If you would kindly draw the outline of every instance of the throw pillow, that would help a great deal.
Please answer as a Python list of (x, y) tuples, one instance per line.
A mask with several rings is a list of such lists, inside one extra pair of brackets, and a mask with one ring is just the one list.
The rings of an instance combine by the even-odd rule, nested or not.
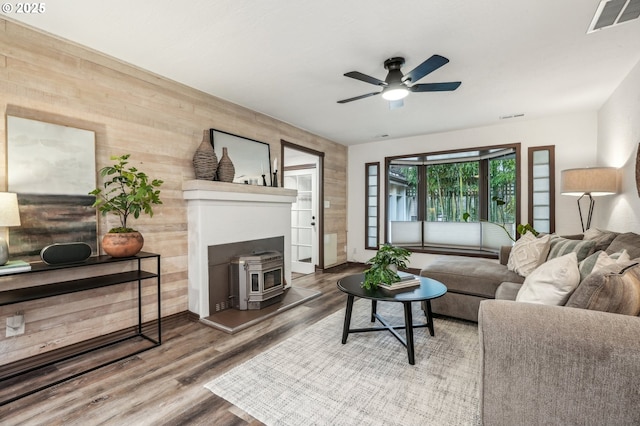
[(619, 233), (611, 231), (596, 229), (598, 228), (591, 228), (584, 232), (583, 240), (590, 240), (595, 241), (595, 247), (593, 251), (606, 250), (614, 239), (619, 235)]
[(526, 232), (513, 246), (509, 255), (507, 266), (508, 270), (515, 272), (524, 277), (528, 275), (535, 269), (545, 260), (549, 249), (549, 235), (538, 238), (530, 232)]
[(567, 302), (566, 306), (635, 316), (640, 315), (640, 264), (633, 261), (626, 263), (609, 265), (591, 274), (583, 280)]
[(613, 240), (607, 249), (606, 248), (607, 253), (611, 253), (618, 252), (625, 249), (629, 252), (629, 256), (633, 259), (640, 257), (640, 235), (636, 234), (632, 232), (627, 232), (629, 233), (620, 234)]
[(575, 252), (574, 252), (555, 258), (544, 263), (532, 272), (525, 280), (516, 297), (516, 301), (521, 302), (537, 303), (551, 305), (564, 305), (570, 295), (580, 282), (580, 274), (578, 267), (577, 256)]
[(563, 256), (574, 251), (576, 253), (578, 262), (583, 260), (594, 251), (596, 243), (592, 240), (574, 240), (561, 237), (556, 235), (552, 235), (550, 241), (550, 247), (547, 259), (548, 260)]
[(581, 280), (582, 281), (590, 274), (606, 266), (618, 263), (626, 263), (631, 260), (626, 250), (609, 255), (603, 251), (599, 251), (589, 256), (579, 263), (579, 267)]

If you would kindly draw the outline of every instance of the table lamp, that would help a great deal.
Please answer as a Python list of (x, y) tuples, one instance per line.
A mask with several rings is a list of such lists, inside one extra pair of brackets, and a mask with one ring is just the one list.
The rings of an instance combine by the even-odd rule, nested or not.
[[(15, 193), (0, 192), (0, 227), (19, 226), (20, 224), (20, 220), (17, 197)], [(0, 266), (5, 265), (9, 257), (8, 243), (1, 232), (0, 237)]]
[[(593, 167), (589, 168), (583, 168), (569, 169), (561, 171), (561, 193), (564, 195), (570, 195), (579, 196), (577, 203), (583, 232), (590, 228), (591, 220), (595, 203), (593, 196), (611, 195), (618, 192), (618, 169), (611, 167)], [(585, 227), (580, 202), (585, 195), (589, 197), (589, 208)]]

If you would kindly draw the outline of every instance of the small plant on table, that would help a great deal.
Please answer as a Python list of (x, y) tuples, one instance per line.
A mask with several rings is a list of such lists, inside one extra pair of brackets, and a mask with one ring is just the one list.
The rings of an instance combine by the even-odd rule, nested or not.
[(365, 278), (361, 286), (368, 290), (377, 288), (380, 283), (390, 284), (401, 281), (397, 273), (397, 269), (407, 268), (407, 262), (411, 254), (410, 250), (388, 244), (384, 244), (378, 251), (375, 256), (367, 261), (367, 265), (372, 265), (364, 271)]

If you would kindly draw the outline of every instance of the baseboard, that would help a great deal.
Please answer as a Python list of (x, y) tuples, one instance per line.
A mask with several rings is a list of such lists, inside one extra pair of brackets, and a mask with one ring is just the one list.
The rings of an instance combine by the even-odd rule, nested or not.
[(363, 266), (363, 270), (366, 266), (364, 263), (354, 262), (348, 261), (343, 263), (326, 268), (321, 271), (323, 273), (338, 273), (351, 267)]
[(194, 322), (199, 322), (200, 318), (201, 317), (197, 314), (193, 312), (189, 311), (184, 311), (184, 313), (189, 321)]

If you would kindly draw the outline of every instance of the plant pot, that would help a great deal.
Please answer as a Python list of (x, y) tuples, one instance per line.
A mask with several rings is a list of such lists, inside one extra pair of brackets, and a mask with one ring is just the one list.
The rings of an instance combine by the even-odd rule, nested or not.
[(137, 230), (136, 232), (122, 233), (109, 233), (105, 234), (102, 240), (102, 249), (109, 255), (113, 257), (128, 257), (136, 255), (142, 248), (144, 244), (144, 238)]

